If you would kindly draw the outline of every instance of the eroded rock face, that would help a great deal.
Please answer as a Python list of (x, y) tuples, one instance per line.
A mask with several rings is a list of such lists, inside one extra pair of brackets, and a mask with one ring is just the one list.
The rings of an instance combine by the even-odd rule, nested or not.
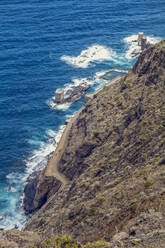
[(33, 173), (32, 176), (31, 174), (27, 180), (27, 183), (24, 189), (24, 193), (23, 206), (26, 213), (28, 214), (34, 211), (34, 203), (33, 203), (36, 192), (38, 180), (39, 173)]
[(29, 181), (25, 187), (24, 194), (24, 203), (23, 203), (26, 214), (29, 214), (33, 212), (42, 207), (42, 206), (49, 198), (51, 196), (57, 192), (61, 185), (61, 181), (60, 183), (55, 177), (49, 177), (45, 176), (45, 172), (44, 170), (40, 172), (33, 174), (29, 179)]

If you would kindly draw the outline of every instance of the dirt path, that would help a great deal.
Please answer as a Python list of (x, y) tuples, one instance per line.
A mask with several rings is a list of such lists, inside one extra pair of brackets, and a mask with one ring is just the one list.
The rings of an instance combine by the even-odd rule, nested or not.
[(78, 116), (80, 112), (79, 110), (74, 116), (75, 117), (71, 118), (64, 131), (58, 145), (53, 155), (49, 161), (47, 166), (46, 169), (46, 173), (45, 171), (46, 176), (52, 176), (56, 177), (59, 181), (61, 181), (63, 185), (65, 185), (69, 183), (69, 181), (63, 174), (59, 172), (58, 167), (59, 161), (60, 161), (64, 151), (67, 145), (67, 142), (68, 138), (72, 125), (78, 117)]
[[(47, 166), (46, 168), (45, 175), (48, 176), (52, 176), (56, 177), (57, 180), (61, 181), (63, 186), (64, 186), (69, 183), (69, 181), (67, 177), (59, 171), (58, 167), (59, 163), (67, 145), (68, 138), (72, 125), (76, 120), (78, 118), (79, 114), (82, 109), (75, 114), (73, 118), (71, 118), (64, 131), (55, 151), (53, 155), (49, 161)], [(107, 84), (105, 85), (111, 85), (118, 82), (121, 77), (118, 77), (111, 81)], [(103, 88), (98, 89), (98, 90), (91, 94), (89, 95), (93, 96), (99, 93), (102, 89)]]

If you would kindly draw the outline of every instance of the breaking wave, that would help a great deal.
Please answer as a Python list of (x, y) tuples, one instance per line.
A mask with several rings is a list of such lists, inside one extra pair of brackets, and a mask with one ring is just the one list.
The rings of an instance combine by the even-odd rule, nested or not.
[(61, 60), (65, 61), (66, 63), (76, 67), (83, 68), (88, 68), (88, 67), (91, 63), (92, 62), (97, 62), (97, 61), (101, 62), (105, 60), (116, 60), (116, 51), (115, 53), (112, 49), (105, 47), (107, 46), (96, 45), (98, 44), (94, 45), (93, 45), (84, 50), (76, 57), (69, 56), (63, 55), (61, 58)]
[(39, 149), (35, 149), (30, 157), (27, 158), (26, 163), (26, 171), (27, 175), (31, 174), (35, 171), (38, 171), (44, 168), (45, 167), (50, 156), (55, 150), (56, 147), (60, 139), (65, 127), (65, 125), (63, 125), (59, 127), (58, 131), (48, 130), (47, 130), (46, 134), (48, 138), (48, 141), (44, 142), (40, 142), (40, 146)]
[(6, 176), (6, 181), (7, 179), (8, 187), (2, 192), (1, 190), (0, 198), (0, 202), (3, 202), (4, 198), (7, 198), (10, 203), (8, 206), (7, 211), (1, 214), (0, 219), (0, 228), (9, 229), (16, 227), (20, 229), (23, 228), (28, 219), (28, 218), (24, 213), (22, 206), (23, 197), (22, 193), (22, 189), (25, 185), (29, 175), (36, 171), (43, 169), (46, 165), (52, 153), (54, 152), (63, 132), (66, 125), (61, 125), (57, 131), (52, 130), (50, 129), (46, 131), (45, 136), (47, 137), (47, 141), (30, 140), (28, 142), (34, 146), (36, 145), (38, 148), (33, 150), (32, 154), (24, 161), (26, 166), (25, 172), (23, 173), (14, 172), (10, 173)]

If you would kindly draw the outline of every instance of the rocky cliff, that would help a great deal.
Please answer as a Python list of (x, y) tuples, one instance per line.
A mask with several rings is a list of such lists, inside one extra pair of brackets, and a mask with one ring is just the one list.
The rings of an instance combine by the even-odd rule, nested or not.
[[(59, 172), (68, 178), (68, 184), (60, 186), (53, 174), (54, 179), (42, 172), (33, 195), (32, 204), (38, 208), (45, 203), (26, 225), (25, 230), (14, 236), (11, 232), (2, 232), (0, 244), (4, 247), (4, 242), (15, 242), (18, 247), (56, 247), (131, 247), (164, 247), (165, 243), (165, 97), (165, 40), (156, 45), (145, 50), (139, 57), (133, 68), (125, 76), (113, 83), (105, 86), (89, 100), (71, 123), (65, 141), (65, 146), (59, 150), (60, 156), (53, 165), (57, 167)], [(29, 232), (33, 232), (27, 246), (27, 240), (22, 240), (23, 235), (29, 235)], [(37, 205), (40, 200), (44, 199), (41, 204)], [(47, 179), (50, 184), (45, 184)], [(15, 247), (9, 245), (5, 247)]]

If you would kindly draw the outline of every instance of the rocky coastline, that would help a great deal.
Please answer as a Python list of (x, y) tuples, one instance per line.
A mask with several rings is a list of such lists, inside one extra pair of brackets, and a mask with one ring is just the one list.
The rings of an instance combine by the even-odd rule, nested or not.
[[(44, 248), (48, 247), (71, 248), (118, 248), (125, 247), (130, 248), (164, 247), (165, 241), (165, 152), (165, 103), (164, 99), (165, 89), (165, 40), (156, 45), (144, 50), (133, 67), (129, 72), (114, 83), (108, 84), (89, 98), (82, 109), (69, 121), (58, 145), (46, 168), (37, 175), (37, 181), (32, 178), (31, 186), (25, 190), (33, 195), (28, 204), (38, 210), (33, 216), (22, 231), (16, 230), (0, 231), (0, 246), (7, 248)], [(26, 211), (33, 211), (31, 208)]]
[[(27, 215), (31, 214), (35, 212), (43, 206), (52, 195), (58, 191), (62, 184), (61, 180), (56, 177), (56, 175), (51, 175), (52, 171), (48, 173), (50, 167), (53, 167), (52, 162), (56, 156), (61, 156), (64, 151), (64, 143), (66, 148), (69, 143), (69, 137), (65, 137), (63, 141), (61, 146), (61, 140), (52, 156), (48, 159), (48, 163), (45, 169), (41, 171), (34, 173), (28, 177), (26, 186), (24, 190), (23, 207)], [(73, 86), (65, 92), (64, 96), (64, 90), (57, 92), (57, 100), (54, 101), (58, 104), (72, 102), (76, 100), (82, 96), (90, 87), (90, 80), (88, 83), (88, 79), (85, 79), (78, 85)], [(85, 97), (85, 104), (87, 105), (92, 99), (97, 98), (97, 94), (104, 90), (104, 88), (109, 86), (112, 84), (119, 82), (122, 77), (118, 76), (113, 80), (111, 80), (101, 88), (95, 92), (91, 94), (87, 94)], [(134, 41), (138, 43), (141, 48), (141, 52), (151, 46), (147, 41), (143, 33), (139, 33), (138, 39)], [(84, 111), (84, 106), (76, 115), (70, 118), (65, 122), (66, 126), (64, 133), (70, 132), (72, 126), (75, 121), (78, 117), (80, 112)], [(65, 174), (65, 176), (68, 180), (72, 180), (74, 176), (72, 175), (73, 171), (65, 173), (62, 167), (59, 166), (59, 160), (56, 164), (61, 172)], [(139, 55), (139, 52), (135, 54), (133, 50), (132, 56), (136, 56)], [(84, 145), (83, 150), (88, 149)], [(108, 73), (107, 71), (103, 77)], [(62, 94), (62, 99), (61, 97)], [(56, 172), (57, 174), (57, 169)]]
[[(69, 180), (72, 180), (73, 178), (72, 172), (68, 174), (66, 174), (64, 180), (62, 177), (64, 176), (59, 176), (59, 171), (58, 165), (68, 143), (70, 138), (67, 134), (71, 131), (72, 125), (78, 120), (79, 114), (85, 110), (83, 106), (75, 115), (69, 118), (66, 122), (66, 126), (62, 136), (58, 144), (54, 153), (50, 157), (47, 164), (46, 168), (41, 171), (34, 173), (28, 177), (26, 186), (25, 186), (24, 190), (23, 207), (27, 215), (33, 213), (39, 209), (45, 204), (52, 194), (56, 193), (62, 185), (69, 183)], [(93, 93), (86, 95), (85, 99), (85, 103), (86, 103), (96, 97), (104, 88), (119, 82), (122, 77), (118, 75), (116, 78), (110, 81), (102, 87)], [(84, 145), (83, 150), (88, 149)], [(53, 169), (56, 167), (56, 170)]]

